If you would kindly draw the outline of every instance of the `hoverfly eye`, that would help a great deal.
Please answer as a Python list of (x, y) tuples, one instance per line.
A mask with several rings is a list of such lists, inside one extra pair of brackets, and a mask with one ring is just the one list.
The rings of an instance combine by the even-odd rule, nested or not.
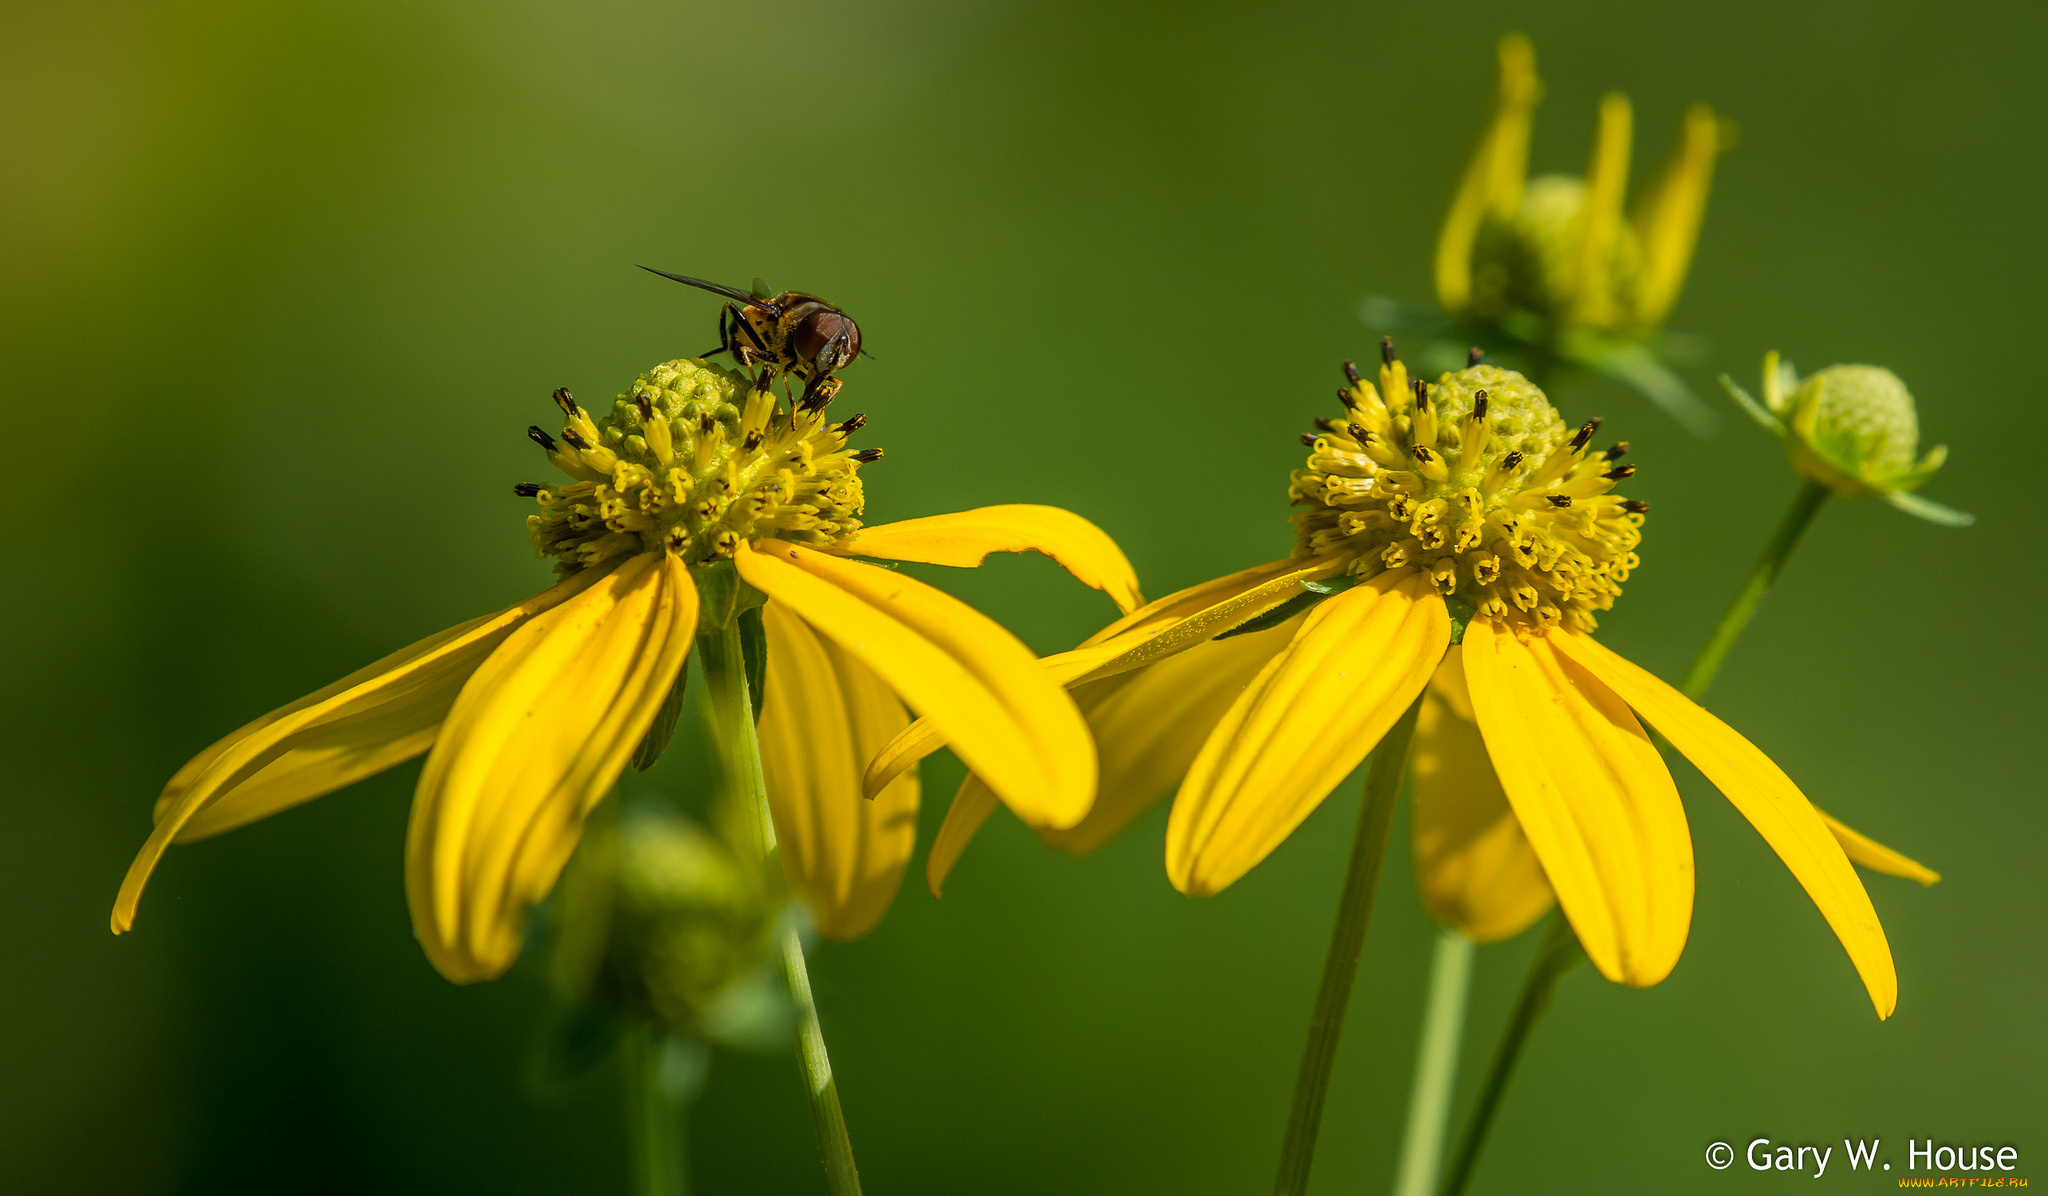
[[(813, 312), (800, 322), (791, 338), (792, 348), (801, 360), (815, 363), (829, 371), (843, 367), (857, 355), (859, 347), (859, 333), (853, 322), (841, 313), (829, 309)], [(819, 360), (822, 354), (828, 359)]]

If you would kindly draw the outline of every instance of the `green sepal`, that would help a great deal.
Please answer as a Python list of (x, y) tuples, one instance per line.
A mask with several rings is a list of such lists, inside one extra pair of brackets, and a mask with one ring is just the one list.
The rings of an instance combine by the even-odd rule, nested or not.
[(630, 760), (633, 771), (644, 772), (651, 768), (665, 751), (671, 740), (685, 702), (686, 679), (688, 671), (687, 664), (679, 671), (653, 722)]
[(1358, 584), (1358, 578), (1347, 573), (1336, 576), (1303, 582), (1303, 592), (1272, 608), (1214, 637), (1219, 640), (1271, 629), (1308, 610), (1331, 597)]
[(1773, 435), (1781, 438), (1787, 434), (1783, 423), (1728, 375), (1724, 373), (1719, 379), (1724, 388), (1753, 420)]
[(1974, 523), (1974, 515), (1906, 491), (1881, 491), (1878, 496), (1898, 510), (1938, 525), (1950, 527), (1964, 527)]
[(759, 724), (765, 695), (765, 680), (768, 652), (762, 606), (752, 606), (741, 611), (737, 617), (739, 635), (741, 642), (745, 675), (753, 720)]

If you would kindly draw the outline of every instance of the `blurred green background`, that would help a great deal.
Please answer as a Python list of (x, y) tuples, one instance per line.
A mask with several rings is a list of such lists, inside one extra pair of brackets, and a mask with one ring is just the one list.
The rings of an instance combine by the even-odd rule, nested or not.
[[(1698, 904), (1687, 954), (1666, 984), (1633, 992), (1575, 973), (1529, 1053), (1475, 1191), (1718, 1191), (1776, 1179), (1703, 1165), (1705, 1144), (1923, 1138), (2017, 1144), (2025, 1175), (2048, 1148), (2040, 551), (2026, 521), (2048, 423), (2025, 357), (2040, 337), (2044, 170), (2040, 10), (2002, 3), (1417, 5), (206, 2), (85, 2), (0, 10), (0, 358), (12, 450), (0, 758), (9, 831), (0, 843), (0, 1189), (49, 1193), (622, 1192), (616, 1080), (607, 1073), (544, 1097), (524, 1080), (544, 996), (530, 971), (462, 990), (435, 976), (409, 936), (399, 872), (412, 765), (287, 815), (169, 855), (131, 936), (110, 938), (105, 914), (163, 780), (216, 736), (393, 648), (541, 587), (509, 483), (543, 474), (523, 426), (550, 420), (552, 387), (608, 397), (654, 362), (711, 347), (716, 304), (632, 265), (817, 291), (855, 313), (877, 358), (848, 370), (842, 407), (870, 413), (872, 522), (1010, 500), (1065, 504), (1117, 535), (1155, 595), (1286, 551), (1285, 481), (1309, 418), (1330, 412), (1339, 359), (1373, 352), (1357, 307), (1369, 292), (1424, 302), (1435, 222), (1488, 102), (1495, 37), (1529, 31), (1547, 84), (1534, 165), (1579, 170), (1603, 89), (1634, 97), (1639, 176), (1660, 158), (1685, 103), (1703, 98), (1740, 124), (1673, 327), (1710, 338), (1700, 392), (1776, 347), (1804, 367), (1873, 360), (1905, 376), (1953, 464), (1926, 492), (1980, 516), (1961, 533), (1846, 501), (1827, 510), (1711, 697), (1827, 809), (1946, 873), (1936, 889), (1869, 877), (1901, 974), (1899, 1013), (1881, 1025), (1826, 926), (1758, 838), (1695, 773), (1677, 767), (1698, 847)], [(914, 876), (875, 935), (819, 951), (812, 966), (863, 1172), (871, 1192), (1242, 1192), (1268, 1185), (1358, 796), (1349, 784), (1259, 870), (1218, 899), (1182, 899), (1163, 879), (1159, 813), (1090, 862), (1056, 857), (998, 817), (935, 902)], [(1742, 423), (1700, 442), (1630, 393), (1598, 386), (1558, 396), (1568, 419), (1602, 413), (1644, 468), (1628, 491), (1654, 505), (1640, 569), (1604, 638), (1669, 678), (1688, 660), (1795, 487), (1774, 443)], [(1391, 1175), (1431, 934), (1395, 852), (1343, 1042), (1315, 1179), (1323, 1192), (1383, 1190)], [(701, 1191), (823, 1192), (802, 1089), (788, 1059), (720, 1056), (691, 1128)], [(1110, 606), (1033, 556), (941, 580), (1051, 652), (1106, 621)], [(1481, 952), (1460, 1098), (1468, 1097), (1533, 942)], [(927, 765), (926, 840), (960, 772), (949, 757)], [(694, 783), (673, 761), (650, 784)]]

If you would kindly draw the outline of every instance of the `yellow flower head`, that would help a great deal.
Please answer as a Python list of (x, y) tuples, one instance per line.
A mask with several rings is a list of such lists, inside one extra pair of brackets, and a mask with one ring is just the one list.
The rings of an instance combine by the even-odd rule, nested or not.
[(1579, 333), (1641, 337), (1661, 324), (1678, 297), (1693, 254), (1717, 156), (1731, 141), (1730, 133), (1704, 104), (1688, 109), (1671, 156), (1631, 208), (1625, 204), (1632, 141), (1632, 111), (1626, 97), (1612, 92), (1602, 100), (1591, 158), (1585, 176), (1525, 176), (1534, 108), (1542, 96), (1532, 45), (1522, 35), (1508, 35), (1499, 45), (1499, 76), (1493, 113), (1447, 211), (1435, 253), (1435, 280), (1439, 301), (1447, 312), (1515, 329), (1522, 339), (1555, 339)]
[(1128, 608), (1139, 601), (1127, 561), (1094, 525), (1054, 507), (1004, 506), (862, 529), (859, 466), (880, 454), (846, 447), (862, 418), (828, 422), (819, 399), (783, 408), (765, 385), (698, 361), (672, 361), (647, 373), (598, 420), (561, 392), (562, 434), (528, 433), (570, 481), (516, 487), (542, 508), (529, 524), (536, 549), (555, 560), (560, 584), (520, 604), (430, 637), (247, 725), (195, 757), (171, 779), (155, 808), (156, 827), (129, 871), (111, 917), (116, 933), (131, 926), (140, 893), (168, 845), (231, 830), (425, 753), (408, 832), (407, 891), (416, 933), (434, 966), (459, 983), (498, 976), (519, 953), (527, 910), (553, 888), (591, 812), (656, 727), (699, 631), (717, 635), (738, 612), (760, 604), (772, 655), (766, 667), (763, 749), (786, 872), (829, 935), (858, 935), (882, 914), (907, 859), (917, 793), (912, 780), (872, 804), (849, 799), (873, 745), (909, 721), (904, 704), (928, 714), (1000, 796), (1033, 821), (1072, 826), (1088, 812), (1095, 788), (1094, 748), (1073, 703), (1014, 636), (957, 600), (900, 573), (842, 559), (850, 555), (971, 567), (992, 551), (1042, 550)]
[[(1516, 933), (1548, 907), (1553, 890), (1591, 959), (1610, 980), (1646, 987), (1674, 967), (1688, 932), (1693, 891), (1691, 839), (1673, 779), (1638, 716), (1648, 720), (1746, 815), (1814, 899), (1861, 975), (1881, 1017), (1892, 1011), (1897, 985), (1883, 933), (1845, 849), (1867, 864), (1932, 879), (1915, 864), (1830, 823), (1761, 751), (1670, 686), (1600, 645), (1590, 633), (1634, 565), (1644, 508), (1611, 492), (1632, 470), (1614, 463), (1625, 447), (1593, 448), (1594, 420), (1572, 430), (1524, 377), (1482, 365), (1421, 384), (1389, 352), (1376, 386), (1348, 367), (1342, 417), (1321, 422), (1306, 469), (1293, 476), (1297, 548), (1291, 557), (1192, 587), (1137, 610), (1046, 666), (1074, 689), (1100, 747), (1102, 794), (1090, 816), (1071, 828), (1037, 827), (1052, 846), (1088, 852), (1178, 785), (1167, 829), (1166, 872), (1181, 891), (1206, 896), (1229, 886), (1279, 845), (1427, 691), (1416, 742), (1416, 825), (1424, 891), (1433, 911), (1479, 938)], [(932, 848), (931, 878), (938, 883), (995, 800), (970, 777)], [(930, 737), (914, 727), (876, 758), (867, 783), (885, 783)]]
[(1937, 445), (1920, 456), (1917, 408), (1903, 381), (1889, 370), (1869, 365), (1833, 365), (1803, 379), (1775, 351), (1765, 355), (1761, 404), (1724, 374), (1722, 383), (1754, 420), (1782, 440), (1788, 458), (1801, 475), (1846, 497), (1875, 496), (1908, 513), (1950, 527), (1973, 523), (1973, 516), (1911, 493), (1937, 473), (1946, 461), (1946, 446)]

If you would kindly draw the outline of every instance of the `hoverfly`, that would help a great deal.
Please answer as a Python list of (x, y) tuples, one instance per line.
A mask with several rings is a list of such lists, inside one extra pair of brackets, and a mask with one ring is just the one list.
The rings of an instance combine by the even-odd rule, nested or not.
[(719, 325), (720, 345), (703, 356), (727, 351), (743, 369), (751, 370), (758, 361), (804, 384), (804, 401), (819, 406), (828, 401), (841, 385), (832, 375), (852, 362), (861, 352), (860, 328), (845, 313), (813, 295), (796, 292), (769, 293), (767, 286), (757, 279), (751, 292), (642, 266), (653, 273), (731, 299), (722, 310)]

